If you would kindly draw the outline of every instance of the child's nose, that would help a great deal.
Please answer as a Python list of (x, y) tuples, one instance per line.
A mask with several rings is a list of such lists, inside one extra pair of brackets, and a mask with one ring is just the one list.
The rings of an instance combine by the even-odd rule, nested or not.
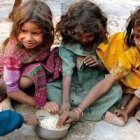
[(32, 40), (32, 36), (29, 32), (26, 36), (27, 41), (28, 40)]

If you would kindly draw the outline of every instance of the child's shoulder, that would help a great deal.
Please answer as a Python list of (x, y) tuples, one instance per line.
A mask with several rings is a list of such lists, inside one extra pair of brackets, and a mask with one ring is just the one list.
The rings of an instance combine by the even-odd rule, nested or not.
[(119, 33), (115, 33), (111, 35), (108, 37), (108, 41), (116, 40), (123, 41), (124, 41), (125, 37), (125, 33), (123, 32), (117, 32)]

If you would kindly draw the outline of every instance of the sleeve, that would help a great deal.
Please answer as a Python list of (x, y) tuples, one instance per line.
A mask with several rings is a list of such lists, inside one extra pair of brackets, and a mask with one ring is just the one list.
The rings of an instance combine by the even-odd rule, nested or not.
[(126, 52), (127, 53), (124, 53), (119, 57), (118, 62), (117, 60), (114, 66), (110, 72), (115, 78), (116, 79), (120, 80), (118, 79), (122, 78), (131, 72), (132, 64), (133, 63), (131, 57), (131, 55), (130, 54)]
[(8, 110), (0, 112), (0, 136), (6, 135), (7, 134), (15, 130), (16, 129), (20, 128), (23, 124), (24, 123), (24, 119), (22, 115), (21, 114), (14, 111)]
[(137, 96), (140, 100), (140, 86), (138, 89), (134, 91), (135, 96)]
[(60, 47), (59, 52), (59, 54), (62, 60), (62, 75), (65, 76), (71, 76), (73, 72), (73, 70), (75, 66), (75, 57), (74, 53), (64, 47)]
[(11, 57), (6, 57), (2, 60), (4, 61), (3, 64), (3, 78), (6, 84), (7, 88), (7, 92), (13, 92), (19, 90), (18, 83), (20, 76), (20, 64), (19, 60), (15, 59), (17, 58)]

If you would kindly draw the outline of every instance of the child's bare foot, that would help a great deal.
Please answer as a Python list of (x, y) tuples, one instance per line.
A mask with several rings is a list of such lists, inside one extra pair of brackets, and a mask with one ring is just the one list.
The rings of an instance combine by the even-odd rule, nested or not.
[(108, 112), (107, 111), (104, 117), (104, 120), (107, 122), (121, 127), (125, 125), (125, 121), (124, 121), (123, 117), (117, 117), (114, 113)]
[(120, 109), (124, 109), (125, 107), (132, 98), (133, 95), (128, 93), (125, 93), (122, 98), (119, 104), (118, 105), (119, 110)]

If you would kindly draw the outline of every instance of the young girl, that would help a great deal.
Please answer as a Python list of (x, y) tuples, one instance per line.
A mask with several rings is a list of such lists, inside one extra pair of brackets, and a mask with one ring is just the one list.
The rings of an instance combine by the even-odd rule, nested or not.
[[(140, 64), (140, 9), (138, 9), (131, 15), (128, 21), (128, 25), (126, 29), (125, 42), (130, 48), (125, 51), (120, 55), (113, 68), (111, 70), (109, 67), (109, 60), (108, 62), (104, 60), (103, 61), (106, 67), (110, 72), (110, 74), (104, 79), (97, 83), (97, 85), (93, 88), (89, 94), (83, 102), (79, 105), (79, 109), (81, 112), (91, 105), (95, 100), (97, 96), (105, 94), (113, 85), (113, 84), (119, 80), (120, 80), (122, 84), (126, 86), (129, 91), (134, 94), (134, 96), (130, 102), (126, 106), (123, 110), (119, 109), (115, 111), (115, 114), (108, 112), (105, 115), (105, 119), (106, 121), (114, 124), (119, 126), (123, 126), (127, 120), (130, 114), (140, 103), (140, 94), (139, 90), (140, 84), (140, 74), (139, 70)], [(75, 117), (72, 112), (68, 112), (65, 116), (65, 118), (58, 123), (61, 124), (65, 122), (70, 122), (75, 119), (73, 118)], [(105, 55), (109, 52), (104, 52), (104, 57)], [(117, 94), (121, 91), (117, 91), (116, 95)], [(103, 56), (99, 58), (104, 58)], [(100, 45), (99, 48), (101, 47)]]
[[(38, 0), (30, 0), (24, 4), (24, 5), (17, 9), (13, 23), (13, 24), (9, 39), (4, 43), (3, 52), (4, 53), (3, 60), (3, 78), (6, 83), (8, 96), (17, 101), (21, 103), (28, 104), (40, 108), (48, 109), (50, 112), (55, 113), (60, 109), (57, 104), (53, 102), (46, 102), (46, 93), (47, 91), (46, 86), (46, 82), (49, 82), (59, 77), (61, 66), (60, 60), (58, 56), (58, 49), (56, 48), (50, 52), (50, 48), (53, 42), (54, 38), (54, 30), (52, 20), (52, 14), (50, 9), (45, 3)], [(34, 84), (35, 88), (34, 98), (24, 92), (23, 89), (29, 87)]]
[[(97, 55), (95, 51), (98, 45), (102, 42), (106, 40), (107, 28), (106, 30), (107, 19), (99, 7), (93, 3), (89, 1), (81, 1), (71, 5), (67, 13), (61, 17), (61, 21), (57, 25), (57, 31), (62, 37), (62, 43), (60, 49), (60, 56), (62, 60), (62, 69), (63, 73), (62, 88), (62, 100), (61, 109), (60, 114), (61, 112), (60, 121), (58, 122), (65, 122), (66, 116), (68, 112), (71, 108), (75, 107), (74, 111), (71, 111), (69, 117), (74, 120), (79, 120), (82, 114), (82, 110), (81, 110), (79, 105), (83, 102), (88, 103), (91, 99), (85, 101), (86, 97), (92, 92), (92, 87), (94, 87), (100, 80), (104, 79), (105, 75), (105, 70)], [(92, 103), (88, 108), (83, 108), (85, 109), (83, 119), (88, 120), (94, 120), (96, 121), (102, 119), (104, 113), (120, 99), (121, 95), (121, 89), (119, 85), (115, 84), (110, 91), (109, 91), (103, 96), (98, 95), (93, 99), (95, 99)], [(57, 93), (60, 92), (57, 84)], [(58, 123), (59, 127), (62, 123)], [(52, 84), (53, 88), (55, 86)]]
[[(126, 28), (126, 34), (125, 41), (126, 43), (130, 48), (121, 55), (115, 65), (112, 69), (110, 73), (111, 73), (107, 79), (103, 80), (109, 81), (108, 80), (109, 77), (110, 81), (112, 80), (112, 83), (117, 80), (120, 79), (120, 80), (129, 90), (133, 94), (133, 98), (130, 101), (125, 107), (124, 109), (116, 109), (114, 113), (115, 114), (109, 113), (106, 117), (106, 121), (115, 124), (119, 126), (123, 126), (127, 121), (129, 116), (133, 113), (135, 112), (136, 108), (139, 104), (140, 106), (140, 68), (140, 35), (140, 8), (133, 12), (131, 16), (130, 16), (128, 20), (128, 24)], [(115, 116), (117, 115), (118, 117)]]

